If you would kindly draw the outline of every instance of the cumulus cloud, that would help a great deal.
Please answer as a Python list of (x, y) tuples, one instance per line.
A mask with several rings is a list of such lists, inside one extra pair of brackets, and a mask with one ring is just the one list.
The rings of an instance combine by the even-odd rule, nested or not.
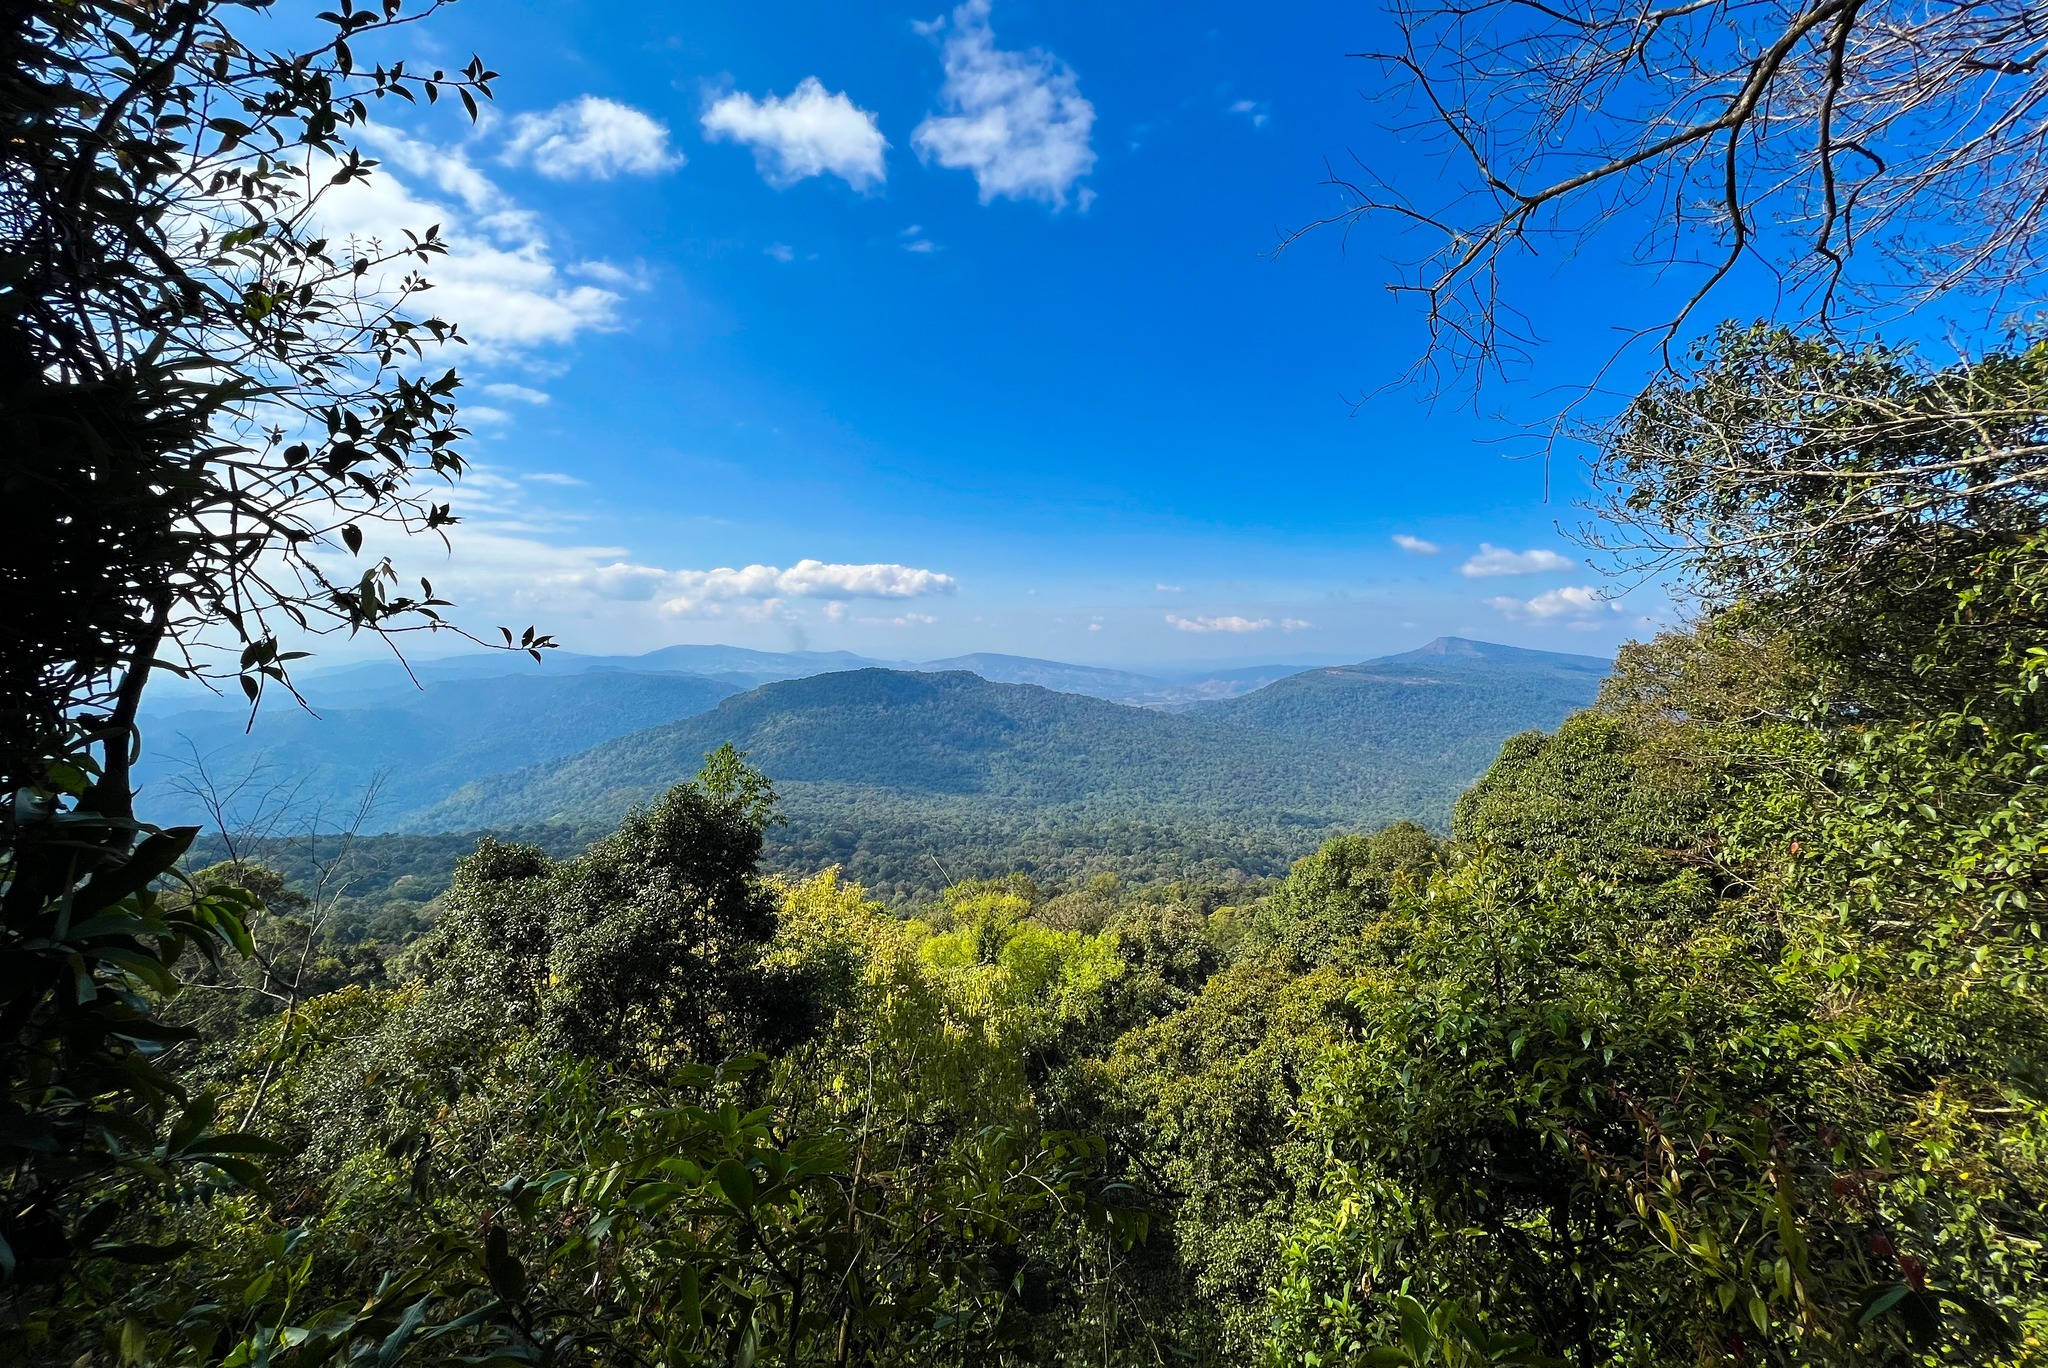
[[(1051, 54), (1038, 49), (1015, 51), (998, 49), (989, 23), (990, 0), (968, 0), (943, 19), (923, 27), (927, 33), (946, 32), (943, 53), (945, 80), (939, 96), (945, 112), (928, 116), (914, 131), (911, 140), (921, 157), (945, 167), (972, 171), (984, 205), (999, 197), (1040, 200), (1062, 208), (1075, 182), (1091, 170), (1096, 158), (1090, 144), (1095, 108), (1080, 92), (1076, 73)], [(1082, 190), (1082, 209), (1091, 196)]]
[(875, 114), (858, 108), (844, 93), (829, 92), (816, 77), (805, 77), (787, 97), (771, 94), (762, 100), (738, 91), (714, 101), (701, 118), (707, 139), (736, 141), (752, 148), (763, 178), (781, 188), (811, 176), (836, 175), (858, 190), (881, 183), (886, 177), (884, 153), (888, 145), (878, 128)]
[(1479, 553), (1461, 565), (1461, 573), (1469, 577), (1496, 577), (1573, 570), (1577, 564), (1559, 553), (1545, 549), (1535, 549), (1519, 552), (1482, 543)]
[(1527, 600), (1503, 596), (1487, 600), (1488, 605), (1516, 620), (1588, 622), (1610, 612), (1621, 612), (1621, 605), (1596, 586), (1572, 586), (1548, 590)]
[(578, 583), (603, 597), (627, 599), (659, 599), (662, 611), (671, 615), (756, 618), (779, 614), (786, 599), (842, 601), (856, 599), (905, 599), (955, 593), (958, 581), (937, 571), (891, 563), (849, 564), (806, 559), (786, 568), (760, 564), (704, 570), (671, 570), (621, 563), (595, 568), (577, 576)]
[[(1271, 629), (1275, 624), (1270, 618), (1250, 619), (1238, 615), (1220, 616), (1184, 616), (1168, 614), (1164, 620), (1178, 631), (1198, 633), (1224, 632), (1231, 633), (1246, 633)], [(1302, 627), (1310, 624), (1297, 623)]]
[[(437, 225), (449, 251), (432, 259), (423, 271), (435, 286), (421, 306), (457, 324), (482, 354), (517, 352), (570, 341), (583, 332), (614, 326), (621, 296), (610, 288), (569, 282), (564, 276), (584, 263), (560, 264), (540, 216), (515, 201), (470, 162), (462, 148), (441, 147), (371, 123), (357, 133), (381, 163), (369, 177), (330, 190), (317, 210), (321, 231), (332, 240), (402, 244), (408, 231), (420, 234)], [(381, 291), (395, 288), (400, 274), (368, 285)]]
[(952, 594), (959, 584), (952, 576), (908, 565), (846, 565), (804, 559), (785, 569), (771, 565), (746, 565), (740, 569), (678, 569), (666, 572), (664, 612), (717, 616), (717, 605), (749, 601), (775, 605), (785, 598), (923, 598), (929, 594)]
[(545, 405), (551, 401), (551, 396), (544, 391), (513, 383), (496, 382), (486, 384), (481, 387), (482, 392), (497, 398), (535, 405)]
[(1413, 535), (1403, 533), (1393, 535), (1392, 540), (1395, 545), (1405, 552), (1417, 555), (1437, 555), (1442, 548), (1437, 544)]
[(683, 165), (686, 157), (669, 146), (669, 128), (648, 115), (629, 106), (599, 97), (587, 95), (545, 113), (517, 115), (511, 122), (510, 134), (499, 158), (507, 164), (525, 164), (552, 179), (609, 179), (619, 174), (654, 175)]

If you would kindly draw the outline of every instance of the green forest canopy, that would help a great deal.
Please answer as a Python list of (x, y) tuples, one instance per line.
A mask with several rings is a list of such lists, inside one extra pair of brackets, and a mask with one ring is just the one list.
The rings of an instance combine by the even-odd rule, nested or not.
[[(145, 1361), (213, 1362), (227, 1345), (299, 1358), (388, 1345), (394, 1362), (550, 1356), (609, 1362), (1256, 1362), (2024, 1362), (2048, 1330), (2039, 1259), (2048, 1228), (2042, 1062), (2039, 676), (2048, 647), (2022, 647), (2048, 580), (2043, 538), (2013, 503), (1966, 494), (1945, 531), (1906, 527), (1889, 556), (1773, 560), (1780, 588), (1760, 588), (1757, 559), (1697, 562), (1701, 576), (1741, 575), (1744, 594), (1690, 628), (1629, 648), (1595, 708), (1508, 743), (1441, 839), (1410, 823), (1334, 840), (1269, 887), (969, 880), (902, 919), (832, 872), (767, 879), (758, 870), (775, 795), (730, 749), (579, 856), (490, 841), (462, 862), (435, 927), (409, 945), (347, 950), (323, 940), (315, 908), (257, 869), (218, 865), (196, 883), (269, 887), (251, 957), (204, 970), (166, 1009), (197, 1040), (178, 1077), (264, 1156), (261, 1177), (218, 1165), (113, 1216), (106, 1237), (169, 1252), (140, 1267), (108, 1255), (15, 1292), (35, 1353), (54, 1359), (117, 1343)], [(1866, 366), (1778, 335), (1731, 334), (1705, 363), (1726, 383), (1745, 365)], [(2044, 351), (2001, 361), (2011, 385), (2044, 383)], [(1913, 458), (1946, 465), (1936, 431)]]

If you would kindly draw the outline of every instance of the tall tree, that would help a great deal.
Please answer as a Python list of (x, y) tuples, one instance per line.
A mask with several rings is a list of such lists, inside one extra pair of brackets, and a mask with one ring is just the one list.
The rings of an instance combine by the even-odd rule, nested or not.
[[(404, 591), (388, 559), (335, 568), (363, 551), (367, 527), (439, 536), (455, 519), (429, 487), (462, 474), (455, 373), (429, 364), (437, 348), (461, 340), (454, 326), (419, 309), (425, 267), (445, 248), (431, 225), (393, 242), (331, 241), (320, 232), (322, 198), (375, 172), (350, 139), (378, 100), (458, 99), (473, 118), (494, 77), (477, 58), (455, 73), (356, 59), (446, 1), (338, 8), (305, 18), (318, 38), (297, 51), (260, 51), (239, 34), (270, 0), (20, 0), (0, 15), (0, 486), (10, 517), (0, 548), (0, 1003), (0, 1319), (24, 1315), (29, 1289), (104, 1248), (127, 1195), (191, 1166), (255, 1183), (257, 1142), (214, 1133), (212, 1103), (185, 1095), (156, 1057), (185, 1034), (156, 1015), (186, 951), (248, 950), (249, 893), (212, 887), (175, 900), (151, 891), (191, 843), (193, 829), (157, 833), (136, 821), (129, 772), (137, 705), (153, 669), (235, 677), (253, 704), (267, 684), (290, 685), (283, 633), (394, 632), (444, 626), (434, 590)], [(535, 651), (549, 643), (529, 629), (517, 643)]]
[(19, 519), (0, 556), (0, 780), (8, 791), (34, 780), (65, 724), (82, 721), (102, 742), (92, 806), (113, 820), (127, 820), (129, 735), (143, 685), (154, 668), (236, 676), (249, 698), (289, 676), (281, 635), (443, 626), (433, 588), (405, 589), (389, 559), (359, 560), (370, 526), (435, 536), (456, 520), (436, 491), (463, 471), (454, 374), (435, 359), (460, 333), (421, 307), (427, 267), (446, 247), (431, 224), (390, 241), (331, 240), (321, 231), (321, 200), (375, 171), (350, 139), (377, 100), (459, 99), (472, 116), (495, 75), (474, 57), (459, 73), (355, 58), (447, 1), (363, 10), (346, 3), (316, 19), (326, 37), (298, 51), (268, 52), (244, 43), (236, 26), (267, 3), (28, 0), (0, 16), (0, 103), (11, 115), (0, 156), (0, 483)]

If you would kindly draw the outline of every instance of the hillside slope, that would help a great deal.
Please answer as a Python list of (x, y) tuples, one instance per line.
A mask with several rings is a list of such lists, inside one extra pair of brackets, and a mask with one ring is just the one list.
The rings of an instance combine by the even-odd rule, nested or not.
[(573, 755), (603, 741), (704, 711), (739, 691), (728, 683), (685, 674), (594, 672), (570, 676), (517, 676), (432, 682), (422, 687), (378, 692), (368, 703), (310, 713), (288, 707), (267, 709), (253, 732), (245, 732), (246, 712), (211, 708), (144, 717), (144, 753), (137, 772), (154, 819), (160, 822), (212, 824), (212, 813), (190, 793), (195, 756), (218, 788), (235, 791), (229, 805), (230, 823), (259, 824), (262, 812), (288, 803), (294, 825), (316, 820), (327, 831), (349, 823), (365, 792), (375, 783), (380, 793), (366, 829), (382, 830), (396, 817), (437, 801), (476, 776)]
[(456, 829), (494, 822), (607, 820), (696, 770), (706, 752), (731, 741), (781, 786), (843, 786), (1028, 808), (1056, 806), (1102, 812), (1188, 812), (1262, 816), (1275, 821), (1325, 821), (1397, 809), (1422, 797), (1396, 773), (1365, 757), (1335, 758), (1318, 744), (1021, 685), (993, 683), (967, 672), (922, 673), (869, 669), (772, 684), (728, 700), (708, 713), (611, 741), (570, 759), (480, 781), (405, 823), (411, 830)]
[(696, 771), (706, 753), (730, 741), (776, 782), (788, 821), (771, 835), (770, 861), (792, 871), (837, 864), (885, 897), (920, 897), (955, 878), (1019, 871), (1055, 881), (1106, 868), (1133, 877), (1276, 875), (1333, 830), (1372, 827), (1406, 816), (1441, 826), (1458, 794), (1512, 732), (1554, 722), (1588, 698), (1606, 664), (1593, 659), (1463, 645), (1281, 680), (1246, 698), (1177, 715), (958, 672), (928, 673), (870, 669), (775, 683), (728, 699), (709, 712), (614, 739), (572, 757), (485, 778), (398, 820), (400, 830), (431, 832), (533, 823), (599, 828)]
[(1601, 658), (1504, 646), (1456, 638), (1441, 638), (1420, 649), (1353, 665), (1309, 670), (1276, 681), (1241, 697), (1195, 706), (1187, 715), (1221, 725), (1308, 741), (1343, 752), (1370, 753), (1406, 768), (1432, 785), (1462, 788), (1483, 772), (1506, 737), (1531, 728), (1551, 730), (1572, 712), (1591, 704), (1612, 664)]

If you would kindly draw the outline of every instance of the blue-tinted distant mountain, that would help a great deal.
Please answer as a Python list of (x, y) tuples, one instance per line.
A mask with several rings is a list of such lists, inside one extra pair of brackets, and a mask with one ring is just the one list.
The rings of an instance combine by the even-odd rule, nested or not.
[(1216, 723), (1312, 741), (1342, 750), (1375, 753), (1460, 789), (1484, 771), (1505, 737), (1531, 728), (1552, 729), (1569, 714), (1592, 703), (1612, 663), (1597, 657), (1541, 651), (1445, 637), (1412, 651), (1355, 664), (1298, 672), (1235, 699), (1198, 706), (1189, 714)]
[(725, 679), (743, 689), (771, 681), (902, 662), (881, 662), (847, 652), (770, 652), (720, 645), (677, 645), (638, 655), (593, 655), (546, 651), (539, 662), (518, 652), (474, 652), (409, 662), (410, 670), (392, 660), (308, 670), (300, 684), (317, 705), (337, 692), (356, 700), (381, 692), (412, 688), (415, 677), (420, 682), (506, 677), (553, 677), (600, 673), (683, 673)]
[(417, 830), (475, 827), (489, 821), (612, 820), (630, 806), (693, 774), (707, 752), (730, 741), (779, 784), (857, 785), (926, 795), (971, 796), (1029, 805), (1115, 804), (1213, 812), (1285, 811), (1328, 819), (1386, 788), (1370, 762), (1327, 771), (1321, 747), (1030, 685), (993, 683), (966, 671), (931, 673), (871, 669), (779, 682), (727, 700), (707, 713), (609, 741), (585, 754), (483, 781), (407, 824)]
[(1140, 702), (1174, 688), (1167, 680), (1132, 672), (993, 653), (978, 653), (921, 663), (908, 668), (921, 672), (966, 671), (991, 682), (1035, 685), (1052, 690), (1121, 702)]
[[(308, 684), (323, 717), (268, 708), (253, 737), (241, 736), (242, 714), (200, 710), (147, 718), (145, 776), (158, 820), (203, 820), (205, 814), (167, 788), (175, 757), (195, 745), (227, 781), (264, 767), (333, 825), (374, 775), (386, 786), (370, 828), (431, 832), (548, 823), (591, 832), (695, 771), (705, 753), (728, 739), (747, 750), (785, 792), (791, 822), (773, 836), (778, 866), (794, 870), (841, 862), (852, 875), (902, 896), (930, 889), (933, 846), (955, 873), (1027, 868), (1050, 874), (1105, 867), (1171, 877), (1183, 859), (1208, 872), (1276, 873), (1328, 832), (1410, 816), (1441, 826), (1453, 801), (1514, 731), (1554, 725), (1591, 699), (1609, 665), (1600, 659), (1446, 639), (1415, 651), (1339, 667), (1247, 666), (1170, 678), (992, 653), (901, 669), (836, 670), (859, 656), (684, 646), (634, 657), (553, 657), (539, 670), (502, 655), (431, 662), (423, 690), (381, 665), (332, 671)], [(481, 661), (520, 673), (434, 679)], [(690, 664), (721, 676), (648, 672), (656, 664)], [(760, 674), (781, 670), (801, 675), (736, 692)]]
[(1519, 671), (1550, 672), (1579, 677), (1589, 674), (1602, 679), (1613, 667), (1609, 658), (1524, 648), (1447, 636), (1438, 638), (1415, 650), (1368, 660), (1362, 665), (1391, 667), (1426, 666), (1455, 669), (1502, 669)]
[[(720, 645), (677, 645), (638, 655), (594, 655), (549, 651), (538, 663), (516, 652), (476, 652), (411, 661), (384, 660), (308, 670), (296, 681), (317, 709), (365, 707), (432, 682), (505, 677), (557, 677), (610, 672), (691, 674), (717, 679), (744, 690), (766, 683), (863, 668), (885, 668), (924, 671), (967, 670), (993, 682), (1024, 683), (1136, 705), (1178, 711), (1202, 701), (1230, 698), (1312, 666), (1279, 664), (1149, 673), (994, 653), (978, 653), (924, 662), (881, 660), (842, 651), (772, 652)], [(167, 678), (152, 686), (151, 709), (160, 714), (212, 709), (240, 714), (244, 707), (237, 691), (217, 693)]]
[[(1442, 826), (1458, 793), (1487, 765), (1505, 737), (1532, 726), (1551, 726), (1591, 699), (1609, 665), (1603, 660), (1451, 640), (1382, 660), (1291, 674), (1242, 697), (1173, 713), (966, 673), (869, 669), (779, 682), (728, 699), (709, 712), (606, 742), (581, 755), (482, 779), (402, 821), (404, 829), (425, 832), (537, 823), (599, 829), (694, 772), (708, 751), (731, 741), (777, 783), (789, 822), (771, 835), (771, 857), (784, 869), (844, 865), (850, 876), (898, 897), (928, 893), (940, 883), (937, 858), (954, 877), (1016, 869), (1057, 877), (1096, 867), (1170, 875), (1181, 858), (1208, 872), (1276, 873), (1333, 830), (1372, 827), (1403, 816)], [(1148, 677), (1009, 657), (967, 657), (959, 663), (1106, 689), (1149, 688)]]
[(605, 740), (704, 711), (740, 690), (730, 683), (687, 674), (610, 671), (561, 676), (514, 676), (436, 681), (420, 687), (327, 691), (338, 702), (313, 715), (288, 704), (267, 705), (255, 729), (245, 732), (246, 710), (209, 708), (148, 714), (143, 720), (143, 757), (137, 773), (153, 821), (212, 825), (207, 807), (188, 792), (195, 755), (219, 787), (237, 790), (230, 819), (255, 823), (259, 811), (289, 800), (296, 822), (319, 821), (328, 831), (347, 824), (362, 795), (375, 783), (381, 793), (367, 829), (380, 829), (390, 817), (430, 804), (481, 775), (575, 754)]
[(719, 645), (675, 645), (635, 657), (604, 658), (607, 667), (682, 671), (741, 682), (750, 681), (748, 687), (770, 682), (873, 667), (903, 668), (904, 662), (876, 660), (843, 651), (821, 652), (808, 651), (770, 652)]

